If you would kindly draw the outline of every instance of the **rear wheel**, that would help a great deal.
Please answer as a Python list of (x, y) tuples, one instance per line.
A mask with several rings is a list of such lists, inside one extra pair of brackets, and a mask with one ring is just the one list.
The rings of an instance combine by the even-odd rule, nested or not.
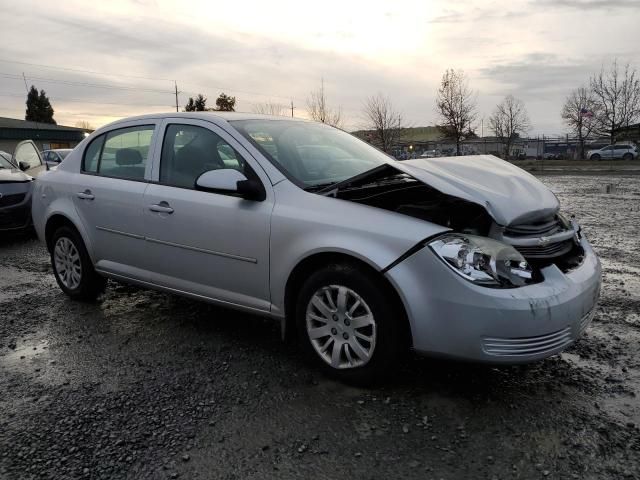
[(326, 372), (342, 380), (355, 383), (369, 383), (385, 377), (390, 371), (403, 347), (401, 332), (403, 317), (398, 313), (393, 300), (382, 282), (356, 266), (347, 264), (334, 264), (321, 269), (310, 276), (304, 284), (299, 294), (296, 311), (297, 328), (302, 346), (309, 357)]
[(628, 152), (623, 155), (622, 159), (626, 161), (629, 161), (633, 159), (633, 155), (632, 154)]
[(83, 241), (77, 231), (67, 226), (63, 226), (57, 229), (54, 233), (51, 240), (51, 261), (56, 281), (65, 294), (74, 299), (88, 301), (94, 300), (105, 290), (106, 280), (96, 273)]

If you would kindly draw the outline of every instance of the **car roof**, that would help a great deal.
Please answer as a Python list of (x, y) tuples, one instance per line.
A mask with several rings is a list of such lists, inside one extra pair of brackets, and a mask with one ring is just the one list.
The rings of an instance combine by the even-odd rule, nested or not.
[(197, 119), (213, 121), (220, 120), (226, 121), (243, 120), (258, 120), (258, 119), (279, 121), (286, 120), (293, 121), (308, 122), (308, 120), (284, 116), (256, 114), (254, 113), (232, 112), (208, 111), (203, 112), (169, 112), (148, 114), (130, 117), (121, 119), (104, 126), (111, 126), (126, 122), (149, 119), (158, 120), (156, 119), (173, 118)]

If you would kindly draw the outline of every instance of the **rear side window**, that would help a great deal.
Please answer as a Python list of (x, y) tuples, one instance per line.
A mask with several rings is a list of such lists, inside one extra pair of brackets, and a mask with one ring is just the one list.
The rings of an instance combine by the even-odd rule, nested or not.
[(83, 171), (104, 176), (135, 180), (143, 180), (150, 147), (155, 126), (146, 125), (119, 129), (107, 133), (95, 139), (86, 149), (83, 162)]

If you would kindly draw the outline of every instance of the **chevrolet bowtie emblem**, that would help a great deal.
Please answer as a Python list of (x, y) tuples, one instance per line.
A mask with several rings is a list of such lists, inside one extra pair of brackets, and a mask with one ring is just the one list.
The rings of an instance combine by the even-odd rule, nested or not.
[(540, 237), (538, 241), (539, 246), (543, 246), (543, 247), (549, 244), (550, 242), (550, 238), (545, 236), (541, 237)]

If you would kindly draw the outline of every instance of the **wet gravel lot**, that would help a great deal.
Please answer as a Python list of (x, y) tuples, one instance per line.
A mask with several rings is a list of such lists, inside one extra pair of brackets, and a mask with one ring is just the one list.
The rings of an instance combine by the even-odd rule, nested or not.
[(497, 368), (417, 358), (407, 360), (391, 383), (372, 389), (357, 389), (328, 380), (307, 365), (296, 348), (280, 343), (278, 327), (271, 321), (156, 292), (110, 283), (107, 292), (96, 305), (70, 302), (55, 285), (45, 249), (33, 238), (0, 240), (0, 479), (44, 478), (185, 478), (189, 479), (340, 478), (640, 478), (640, 176), (544, 176), (542, 180), (556, 192), (567, 211), (576, 215), (603, 261), (604, 281), (600, 306), (587, 334), (564, 354), (527, 366)]

